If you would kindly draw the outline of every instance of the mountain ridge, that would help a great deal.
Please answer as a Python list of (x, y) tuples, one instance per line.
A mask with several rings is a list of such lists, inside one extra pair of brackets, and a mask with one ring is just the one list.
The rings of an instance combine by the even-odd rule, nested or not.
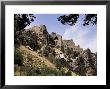
[[(15, 46), (15, 71), (16, 71), (20, 68), (17, 67), (20, 67), (22, 71), (22, 66), (23, 67), (28, 68), (29, 66), (29, 70), (32, 71), (29, 75), (27, 71), (28, 70), (23, 70), (25, 73), (19, 75), (27, 75), (31, 76), (35, 74), (36, 75), (49, 76), (47, 75), (66, 76), (77, 76), (75, 75), (84, 76), (96, 76), (97, 74), (97, 63), (96, 58), (97, 60), (97, 54), (93, 53), (92, 53), (90, 49), (82, 50), (84, 49), (79, 47), (81, 46), (76, 46), (73, 40), (62, 40), (62, 36), (57, 34), (57, 33), (52, 32), (54, 33), (49, 34), (45, 25), (40, 25), (40, 27), (38, 26), (33, 27), (28, 30), (22, 29), (24, 30), (18, 31), (16, 33)], [(32, 61), (33, 54), (35, 54), (38, 59), (42, 59), (42, 61), (47, 60), (44, 62), (40, 64), (43, 65), (47, 65), (44, 67), (39, 67), (42, 69), (38, 69), (39, 62), (32, 63), (33, 66), (37, 66), (35, 68), (30, 66), (29, 62), (33, 62)], [(23, 50), (24, 48), (27, 53), (23, 53), (18, 51), (24, 51)], [(29, 52), (32, 53), (29, 58), (28, 59), (29, 53)], [(65, 74), (66, 69), (68, 70)], [(49, 67), (49, 66), (51, 66), (50, 70)], [(16, 54), (17, 52), (19, 53), (17, 54)], [(28, 60), (27, 62), (25, 61)], [(20, 71), (19, 69), (19, 71), (18, 74)], [(30, 59), (31, 61), (29, 61)], [(16, 72), (15, 73), (16, 76)], [(28, 57), (25, 57), (26, 56)], [(55, 67), (52, 67), (53, 66)]]

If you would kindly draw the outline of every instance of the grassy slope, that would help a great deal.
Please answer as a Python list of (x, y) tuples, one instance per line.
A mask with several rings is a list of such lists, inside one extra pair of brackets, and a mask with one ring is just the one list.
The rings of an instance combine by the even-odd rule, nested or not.
[[(58, 71), (60, 70), (58, 69), (57, 68), (55, 64), (54, 64), (44, 57), (38, 56), (41, 55), (29, 49), (24, 46), (21, 45), (18, 49), (17, 47), (17, 49), (20, 54), (22, 54), (23, 58), (23, 65), (26, 66), (26, 65), (32, 67), (33, 68), (37, 68), (35, 69), (40, 68), (46, 69), (44, 68), (49, 68), (49, 70), (52, 69), (50, 70), (55, 70), (55, 74), (57, 70)], [(23, 74), (19, 74), (19, 71), (15, 71), (15, 75), (25, 75), (25, 73)], [(72, 72), (72, 75), (75, 76), (76, 76), (76, 74)], [(69, 70), (67, 68), (63, 68), (63, 70)]]
[(55, 65), (50, 62), (50, 61), (43, 57), (39, 56), (39, 54), (35, 52), (30, 50), (24, 46), (20, 46), (20, 48), (19, 49), (23, 52), (27, 54), (25, 55), (31, 55), (32, 59), (33, 60), (37, 63), (38, 62), (39, 63), (40, 61), (40, 65), (42, 62), (42, 65), (40, 66), (46, 65), (47, 67), (56, 68)]

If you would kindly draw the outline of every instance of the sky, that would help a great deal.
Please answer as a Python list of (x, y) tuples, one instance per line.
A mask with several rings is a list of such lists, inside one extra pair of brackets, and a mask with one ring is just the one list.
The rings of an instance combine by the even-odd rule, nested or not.
[(97, 52), (97, 25), (93, 25), (83, 26), (82, 23), (83, 25), (84, 14), (80, 14), (78, 21), (75, 25), (71, 26), (70, 25), (66, 25), (60, 24), (62, 23), (58, 21), (57, 18), (62, 15), (65, 15), (63, 14), (35, 14), (36, 19), (28, 26), (25, 28), (27, 29), (37, 25), (37, 26), (41, 25), (41, 24), (46, 26), (47, 30), (49, 33), (54, 32), (55, 32), (62, 36), (63, 39), (68, 39), (66, 40), (73, 39), (73, 41), (74, 41), (76, 45), (80, 45), (81, 48), (86, 49), (88, 48), (91, 49), (92, 52)]

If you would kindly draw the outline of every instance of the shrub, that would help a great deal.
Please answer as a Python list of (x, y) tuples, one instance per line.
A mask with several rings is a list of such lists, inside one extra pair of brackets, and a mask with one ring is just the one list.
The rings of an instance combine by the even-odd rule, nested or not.
[(31, 70), (30, 74), (32, 75), (27, 74), (30, 76), (61, 76), (62, 74), (59, 70), (50, 68), (45, 66), (46, 67), (38, 68), (33, 69), (33, 71)]
[(50, 34), (48, 37), (48, 43), (52, 45), (55, 45), (54, 39)]
[(15, 48), (14, 53), (14, 64), (18, 64), (18, 66), (22, 66), (23, 58), (23, 56), (17, 48)]
[(72, 76), (72, 73), (69, 69), (68, 72), (65, 74), (68, 76)]
[(76, 51), (74, 51), (73, 54), (74, 54), (74, 58), (78, 57), (80, 53)]
[(57, 59), (56, 58), (55, 63), (58, 69), (59, 68), (60, 69), (62, 67), (66, 67), (67, 65), (67, 63), (65, 59), (61, 58), (62, 59)]

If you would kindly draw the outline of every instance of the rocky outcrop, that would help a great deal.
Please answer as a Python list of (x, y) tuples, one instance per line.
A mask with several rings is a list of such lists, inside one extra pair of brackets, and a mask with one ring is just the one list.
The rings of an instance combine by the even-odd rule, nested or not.
[(34, 51), (39, 54), (40, 57), (46, 57), (47, 59), (51, 59), (52, 62), (55, 63), (55, 60), (60, 60), (57, 63), (59, 62), (61, 67), (60, 69), (62, 68), (61, 64), (62, 65), (69, 69), (70, 71), (74, 72), (78, 75), (85, 76), (93, 76), (97, 75), (97, 54), (93, 53), (92, 53), (90, 49), (83, 50), (79, 45), (77, 47), (75, 44), (73, 41), (74, 40), (62, 40), (62, 36), (59, 35), (55, 33), (49, 34), (45, 25), (41, 25), (39, 26), (35, 26), (29, 29), (25, 30), (17, 31), (15, 34), (15, 46), (19, 44), (19, 45), (23, 45), (28, 49), (31, 51)]
[(77, 55), (79, 56), (74, 59), (71, 58), (71, 63), (70, 61), (69, 65), (73, 71), (79, 74), (79, 75), (88, 76), (92, 76), (97, 75), (97, 62), (96, 58), (97, 60), (97, 55), (96, 54), (91, 52), (90, 49), (87, 49), (83, 51), (84, 52), (79, 55)]

